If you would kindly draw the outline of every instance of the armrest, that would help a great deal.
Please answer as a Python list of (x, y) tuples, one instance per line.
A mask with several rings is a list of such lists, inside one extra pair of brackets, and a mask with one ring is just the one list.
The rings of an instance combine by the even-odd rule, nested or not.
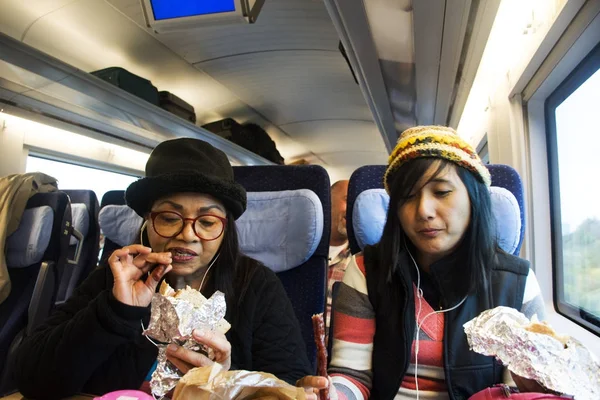
[(57, 276), (54, 262), (42, 262), (38, 275), (32, 296), (28, 311), (27, 335), (30, 335), (36, 327), (40, 325), (49, 315), (53, 305), (57, 282)]

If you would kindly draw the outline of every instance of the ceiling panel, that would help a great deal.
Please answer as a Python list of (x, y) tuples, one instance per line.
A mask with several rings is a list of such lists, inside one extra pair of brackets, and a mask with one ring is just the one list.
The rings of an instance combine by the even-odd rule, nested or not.
[(353, 152), (374, 152), (387, 154), (384, 142), (380, 136), (373, 120), (333, 120), (331, 121), (315, 121), (296, 123), (280, 126), (299, 143), (310, 147), (313, 152), (317, 155), (330, 152), (344, 152), (348, 151)]
[(244, 102), (278, 126), (296, 122), (319, 120), (339, 120), (347, 119), (372, 120), (371, 113), (342, 56), (338, 52), (299, 51), (285, 51), (242, 55), (195, 64), (230, 90)]
[[(240, 54), (278, 50), (303, 49), (326, 50), (337, 51), (338, 37), (322, 1), (308, 0), (266, 0), (256, 23), (252, 24), (233, 24), (192, 29), (180, 32), (153, 34), (166, 45), (188, 61), (193, 63)], [(138, 24), (147, 30), (139, 0), (107, 0), (113, 5)]]

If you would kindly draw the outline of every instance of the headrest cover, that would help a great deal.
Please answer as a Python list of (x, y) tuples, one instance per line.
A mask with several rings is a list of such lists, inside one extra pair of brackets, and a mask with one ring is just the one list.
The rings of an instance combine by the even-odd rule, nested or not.
[(261, 262), (275, 272), (282, 272), (298, 266), (310, 258), (316, 249), (321, 239), (323, 231), (323, 208), (318, 196), (313, 192), (307, 189), (301, 189), (290, 191), (266, 192), (249, 192), (247, 209), (245, 213), (236, 221), (241, 249), (244, 254)]
[(353, 227), (357, 243), (362, 250), (367, 245), (373, 245), (379, 242), (386, 222), (389, 200), (389, 196), (384, 189), (369, 189), (360, 193), (356, 199), (353, 208)]
[(30, 266), (40, 262), (49, 244), (51, 236), (54, 216), (52, 208), (48, 206), (41, 206), (25, 210), (22, 216), (20, 225), (16, 231), (6, 239), (6, 260), (8, 268), (21, 268)]
[[(389, 197), (384, 189), (370, 189), (358, 194), (353, 209), (353, 224), (356, 240), (361, 249), (368, 245), (379, 243), (386, 221), (389, 201)], [(501, 187), (489, 187), (493, 213), (496, 220), (496, 235), (499, 246), (507, 253), (513, 254), (519, 243), (521, 226), (520, 211), (516, 198), (509, 190)]]
[(498, 245), (506, 252), (513, 255), (520, 241), (521, 226), (520, 209), (517, 201), (514, 195), (507, 189), (500, 187), (490, 187), (490, 194), (492, 202), (492, 210), (494, 214), (496, 222), (496, 230)]
[[(247, 210), (236, 222), (241, 252), (261, 262), (277, 273), (299, 266), (311, 257), (321, 240), (323, 228), (323, 209), (318, 196), (310, 190), (301, 189), (292, 191), (266, 192), (256, 192), (248, 193), (248, 203)], [(143, 220), (133, 209), (123, 205), (108, 205), (101, 209), (99, 216), (100, 227), (107, 238), (121, 246), (125, 246), (134, 243), (137, 239)]]
[(107, 205), (100, 210), (99, 215), (99, 224), (102, 231), (106, 238), (121, 246), (126, 246), (135, 243), (139, 234), (139, 231), (143, 223), (143, 219), (132, 209), (125, 205)]
[[(87, 236), (90, 222), (88, 209), (86, 205), (82, 203), (72, 203), (71, 206), (72, 222), (72, 226), (83, 235), (84, 239)], [(73, 235), (70, 240), (70, 245), (72, 246), (77, 244), (77, 240)]]

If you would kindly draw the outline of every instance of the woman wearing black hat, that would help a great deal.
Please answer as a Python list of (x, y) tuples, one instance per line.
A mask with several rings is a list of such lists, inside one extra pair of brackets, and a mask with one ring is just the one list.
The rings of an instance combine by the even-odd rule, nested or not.
[[(163, 142), (154, 149), (146, 166), (146, 177), (133, 183), (126, 191), (126, 202), (145, 220), (142, 237), (147, 236), (150, 247), (135, 244), (115, 251), (108, 259), (109, 266), (95, 270), (69, 300), (55, 311), (50, 318), (21, 344), (14, 371), (21, 394), (33, 398), (62, 398), (80, 392), (103, 394), (113, 390), (139, 388), (156, 360), (157, 350), (142, 334), (141, 320), (147, 326), (150, 314), (150, 302), (158, 284), (164, 277), (173, 288), (180, 289), (188, 285), (209, 297), (216, 290), (225, 293), (227, 305), (226, 319), (233, 325), (226, 337), (215, 332), (194, 332), (194, 339), (214, 349), (214, 360), (227, 368), (253, 370), (269, 372), (291, 383), (311, 372), (297, 320), (285, 291), (274, 273), (256, 261), (240, 254), (235, 221), (246, 209), (246, 194), (244, 188), (234, 182), (232, 168), (225, 154), (204, 141), (185, 138)], [(200, 354), (175, 346), (167, 351), (168, 358), (182, 371), (214, 362)]]

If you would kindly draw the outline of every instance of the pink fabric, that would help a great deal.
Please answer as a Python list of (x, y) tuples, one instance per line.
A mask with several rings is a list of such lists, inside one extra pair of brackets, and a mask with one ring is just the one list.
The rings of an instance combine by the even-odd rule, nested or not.
[(96, 400), (117, 400), (120, 398), (132, 399), (143, 400), (154, 400), (154, 398), (150, 395), (141, 391), (133, 390), (122, 390), (108, 393), (100, 397), (93, 398)]
[(470, 397), (469, 400), (507, 400), (505, 399), (514, 400), (572, 400), (572, 397), (543, 393), (520, 393), (509, 388), (505, 385), (498, 385), (491, 388), (484, 389)]

